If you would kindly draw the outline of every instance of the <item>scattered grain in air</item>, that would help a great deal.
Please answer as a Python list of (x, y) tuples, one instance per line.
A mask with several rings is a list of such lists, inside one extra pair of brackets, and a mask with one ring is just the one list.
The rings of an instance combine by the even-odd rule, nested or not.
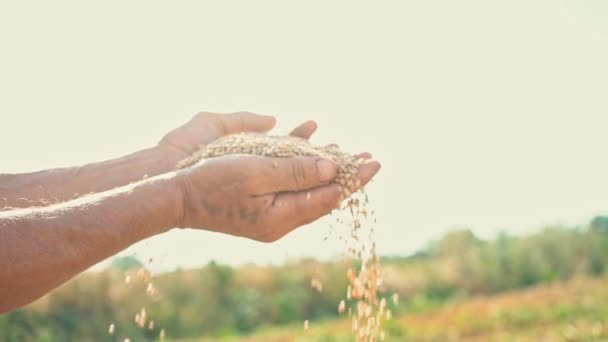
[(151, 256), (148, 260), (149, 263), (152, 263), (154, 260)]
[(324, 291), (323, 290), (323, 285), (320, 280), (316, 279), (312, 279), (311, 282), (311, 287), (315, 289), (320, 292)]
[(156, 294), (156, 290), (152, 283), (148, 283), (147, 289), (146, 290), (146, 294), (149, 296), (154, 296)]
[[(365, 161), (355, 156), (342, 151), (336, 146), (314, 146), (304, 139), (291, 136), (273, 136), (262, 134), (241, 133), (224, 137), (204, 146), (192, 155), (179, 163), (178, 168), (184, 168), (192, 165), (203, 159), (218, 157), (230, 154), (244, 153), (277, 158), (288, 158), (300, 156), (329, 158), (337, 164), (337, 174), (334, 182), (341, 189), (341, 197), (335, 217), (338, 224), (347, 228), (349, 233), (337, 232), (338, 240), (347, 242), (347, 253), (349, 258), (357, 260), (361, 267), (357, 270), (350, 268), (347, 273), (348, 287), (346, 294), (347, 300), (353, 300), (358, 311), (353, 313), (353, 334), (357, 341), (377, 341), (382, 332), (382, 318), (391, 316), (388, 311), (384, 312), (386, 304), (381, 308), (378, 293), (383, 291), (382, 284), (382, 273), (372, 234), (374, 229), (365, 227), (368, 222), (376, 222), (374, 210), (368, 210), (369, 198), (363, 189), (357, 176), (359, 166)], [(379, 317), (370, 321), (369, 317)], [(307, 200), (311, 197), (307, 192)], [(306, 320), (305, 327), (309, 324)]]
[(145, 309), (146, 308), (142, 308), (138, 314), (136, 314), (135, 319), (135, 321), (140, 328), (144, 328), (147, 318), (147, 313)]
[(110, 324), (108, 331), (109, 334), (112, 335), (113, 335), (115, 330), (115, 326), (113, 322), (112, 324)]
[(371, 313), (372, 313), (372, 309), (371, 306), (367, 306), (365, 309), (364, 314), (365, 312), (365, 317), (370, 317)]
[(308, 330), (309, 328), (309, 322), (310, 321), (306, 320), (304, 322), (304, 330)]
[(150, 275), (148, 271), (147, 271), (143, 268), (141, 268), (138, 272), (137, 276), (143, 280), (143, 281), (147, 281), (149, 279)]
[(399, 296), (396, 292), (393, 296), (393, 303), (396, 305), (400, 304), (399, 303)]

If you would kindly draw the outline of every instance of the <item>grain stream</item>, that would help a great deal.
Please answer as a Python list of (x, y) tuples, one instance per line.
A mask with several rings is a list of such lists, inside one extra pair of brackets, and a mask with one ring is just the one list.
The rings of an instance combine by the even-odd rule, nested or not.
[[(349, 282), (345, 299), (335, 305), (340, 314), (347, 312), (352, 320), (353, 332), (356, 341), (376, 341), (384, 339), (385, 334), (382, 328), (382, 322), (390, 317), (385, 298), (378, 298), (382, 288), (382, 275), (379, 258), (376, 253), (376, 246), (373, 240), (373, 229), (368, 228), (363, 238), (364, 225), (373, 219), (373, 212), (368, 212), (367, 208), (369, 203), (368, 196), (360, 186), (357, 176), (358, 170), (363, 161), (354, 155), (341, 151), (336, 145), (314, 146), (304, 139), (291, 136), (275, 136), (260, 134), (242, 133), (223, 137), (205, 146), (178, 164), (178, 168), (185, 168), (193, 165), (204, 159), (219, 157), (232, 154), (249, 154), (277, 158), (288, 158), (301, 156), (326, 158), (335, 162), (337, 167), (337, 175), (334, 182), (341, 188), (343, 200), (335, 215), (337, 223), (347, 230), (346, 234), (339, 233), (339, 239), (346, 243), (346, 254), (349, 260), (361, 265), (357, 270), (349, 268), (346, 276)], [(322, 292), (322, 285), (318, 280), (312, 279), (311, 286), (317, 290)], [(309, 327), (308, 319), (304, 324), (306, 331)]]

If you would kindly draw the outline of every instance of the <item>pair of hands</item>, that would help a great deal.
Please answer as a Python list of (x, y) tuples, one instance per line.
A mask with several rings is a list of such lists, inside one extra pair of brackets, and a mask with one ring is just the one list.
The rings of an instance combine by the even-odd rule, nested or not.
[[(211, 230), (265, 242), (275, 241), (299, 226), (312, 222), (338, 207), (341, 199), (341, 193), (337, 185), (330, 183), (336, 177), (336, 166), (332, 161), (316, 157), (273, 158), (251, 155), (230, 155), (222, 157), (209, 159), (177, 172), (176, 179), (181, 196), (177, 209), (178, 217), (177, 226)], [(273, 128), (276, 122), (274, 117), (243, 112), (228, 114), (199, 113), (191, 121), (167, 134), (159, 144), (171, 166), (175, 165), (204, 145), (226, 135), (242, 132), (267, 132)], [(360, 167), (358, 175), (361, 185), (367, 184), (380, 168), (380, 163), (369, 160)], [(295, 128), (290, 134), (308, 140), (318, 127), (314, 121), (308, 121)], [(370, 153), (361, 153), (360, 158), (371, 159)]]

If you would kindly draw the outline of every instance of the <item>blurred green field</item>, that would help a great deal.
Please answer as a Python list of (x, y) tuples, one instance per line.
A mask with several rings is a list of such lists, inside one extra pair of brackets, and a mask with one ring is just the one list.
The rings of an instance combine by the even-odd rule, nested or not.
[[(149, 278), (139, 276), (146, 264), (134, 258), (116, 258), (110, 268), (100, 272), (86, 272), (30, 305), (0, 316), (0, 341), (125, 341), (156, 341), (163, 328), (169, 341), (351, 341), (350, 322), (338, 314), (338, 304), (345, 296), (347, 268), (358, 266), (351, 261), (339, 259), (331, 261), (299, 260), (275, 266), (251, 265), (233, 267), (212, 262), (201, 268), (168, 272)], [(385, 256), (382, 260), (385, 296), (399, 294), (401, 305), (388, 304), (395, 316), (386, 325), (387, 341), (608, 341), (608, 217), (596, 217), (588, 225), (571, 227), (563, 226), (547, 227), (527, 236), (500, 235), (491, 240), (481, 240), (468, 229), (451, 231), (414, 254), (407, 256)], [(146, 308), (146, 325), (136, 325), (134, 317)], [(323, 283), (323, 290), (319, 291), (310, 286), (312, 278)], [(157, 291), (153, 296), (146, 289), (151, 283)], [(303, 331), (304, 320), (310, 320), (310, 330)], [(115, 325), (114, 335), (107, 333), (111, 324)], [(133, 280), (128, 283), (124, 282), (127, 275)]]
[[(599, 279), (579, 278), (567, 282), (541, 286), (492, 296), (481, 297), (450, 303), (435, 310), (423, 313), (405, 314), (394, 318), (385, 325), (388, 334), (387, 341), (608, 341), (608, 277)], [(335, 322), (311, 322), (309, 330), (304, 331), (302, 324), (278, 329), (266, 329), (250, 337), (223, 339), (227, 341), (241, 342), (336, 341), (352, 341), (349, 321), (342, 320)], [(210, 342), (218, 339), (203, 339)], [(193, 340), (179, 340), (184, 342)]]

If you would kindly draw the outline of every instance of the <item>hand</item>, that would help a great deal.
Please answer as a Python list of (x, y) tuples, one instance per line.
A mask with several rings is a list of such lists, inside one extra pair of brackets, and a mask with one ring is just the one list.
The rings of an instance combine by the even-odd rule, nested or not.
[[(176, 177), (183, 196), (182, 207), (178, 211), (181, 217), (177, 226), (210, 230), (248, 238), (264, 242), (271, 242), (277, 240), (296, 228), (320, 218), (339, 206), (341, 192), (336, 184), (329, 184), (336, 177), (336, 165), (331, 161), (316, 157), (272, 158), (253, 155), (230, 155), (222, 157), (207, 159), (179, 172)], [(363, 187), (379, 171), (380, 165), (377, 161), (368, 161), (360, 167), (358, 176)], [(364, 158), (370, 158), (369, 153), (359, 155)]]
[[(159, 146), (164, 152), (169, 163), (171, 169), (173, 169), (177, 163), (197, 151), (201, 146), (209, 143), (223, 136), (243, 132), (266, 132), (273, 128), (276, 122), (275, 118), (271, 116), (259, 115), (247, 112), (240, 112), (228, 114), (219, 114), (203, 112), (196, 115), (187, 123), (170, 132), (161, 139)], [(307, 139), (313, 134), (316, 129), (316, 124), (312, 121), (308, 121), (293, 130), (291, 134), (297, 136)]]

